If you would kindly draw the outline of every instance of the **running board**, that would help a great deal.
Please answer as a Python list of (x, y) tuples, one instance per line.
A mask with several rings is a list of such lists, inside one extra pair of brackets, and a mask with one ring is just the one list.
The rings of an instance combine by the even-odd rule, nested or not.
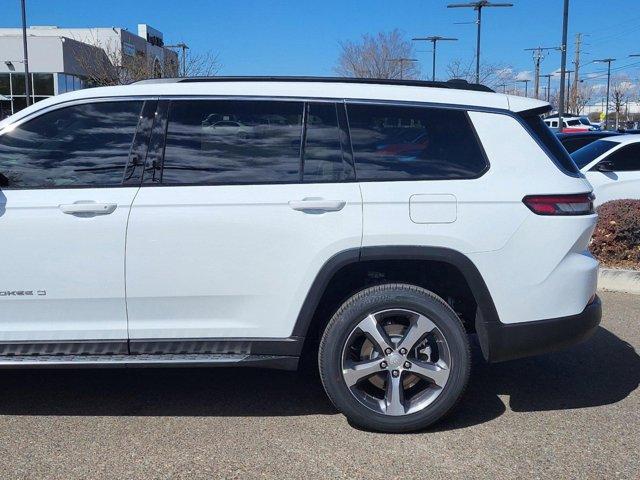
[(112, 355), (10, 355), (0, 356), (0, 368), (96, 368), (103, 367), (107, 368), (146, 367), (246, 367), (267, 368), (287, 370), (297, 370), (298, 357), (291, 356), (229, 354), (114, 354)]

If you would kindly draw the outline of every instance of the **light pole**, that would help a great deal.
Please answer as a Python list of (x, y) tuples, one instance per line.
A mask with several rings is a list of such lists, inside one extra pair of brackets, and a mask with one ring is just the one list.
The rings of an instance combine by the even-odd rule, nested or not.
[(513, 3), (492, 3), (487, 0), (480, 0), (475, 2), (463, 3), (456, 3), (447, 5), (447, 8), (472, 8), (477, 11), (477, 34), (476, 57), (476, 83), (480, 83), (480, 55), (481, 33), (481, 19), (482, 9), (486, 7), (513, 7)]
[(189, 46), (183, 42), (182, 42), (175, 45), (167, 45), (166, 48), (180, 48), (182, 51), (182, 76), (186, 78), (186, 52), (189, 48)]
[(541, 78), (547, 78), (546, 95), (546, 101), (549, 102), (550, 100), (550, 80), (553, 75), (551, 74), (547, 74), (545, 75), (540, 75)]
[(519, 80), (516, 80), (516, 82), (524, 83), (525, 85), (525, 97), (528, 97), (528, 83), (531, 81), (528, 79), (523, 79)]
[(435, 81), (436, 73), (436, 46), (438, 41), (457, 41), (457, 38), (437, 36), (430, 36), (426, 37), (419, 37), (411, 39), (414, 41), (428, 41), (432, 42), (433, 47), (432, 60), (432, 81)]
[(392, 59), (388, 59), (389, 62), (396, 62), (400, 64), (400, 79), (402, 80), (404, 77), (404, 67), (405, 63), (410, 63), (419, 61), (417, 59), (409, 58), (394, 58)]
[(26, 25), (26, 9), (25, 0), (21, 0), (22, 29), (23, 45), (23, 58), (25, 76), (26, 102), (26, 106), (29, 106), (31, 102), (31, 85), (28, 64), (27, 34)]
[(609, 103), (610, 85), (611, 67), (611, 63), (617, 59), (611, 58), (604, 59), (594, 60), (594, 63), (607, 63), (608, 67), (607, 72), (607, 82), (606, 97), (605, 120), (605, 130), (609, 129), (608, 128), (608, 121)]
[(571, 74), (575, 72), (572, 70), (566, 70), (565, 72), (567, 75), (567, 79), (566, 88), (567, 92), (566, 97), (566, 102), (567, 110), (568, 112), (571, 108), (570, 101), (570, 94)]
[(563, 15), (562, 40), (561, 47), (561, 72), (559, 97), (559, 101), (558, 124), (561, 132), (562, 132), (563, 120), (562, 118), (565, 107), (564, 102), (564, 86), (566, 66), (567, 48), (568, 15), (569, 13), (569, 0), (564, 0)]

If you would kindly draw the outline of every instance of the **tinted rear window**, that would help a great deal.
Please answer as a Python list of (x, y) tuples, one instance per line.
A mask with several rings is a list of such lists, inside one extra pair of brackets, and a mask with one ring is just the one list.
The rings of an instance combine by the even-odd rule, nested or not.
[(440, 108), (353, 104), (348, 106), (348, 115), (356, 168), (357, 179), (362, 181), (466, 179), (478, 177), (487, 169), (488, 165), (470, 121), (465, 111)]
[(581, 169), (606, 152), (618, 145), (619, 143), (605, 140), (598, 140), (573, 152), (571, 156), (576, 165)]
[(162, 184), (179, 185), (246, 184), (299, 182), (300, 176), (300, 157), (303, 103), (275, 101), (179, 100), (170, 103), (162, 179)]
[(544, 122), (542, 118), (538, 115), (526, 115), (522, 118), (528, 126), (535, 137), (545, 148), (551, 159), (563, 170), (567, 173), (574, 174), (578, 174), (579, 170), (567, 151), (562, 145), (556, 136)]

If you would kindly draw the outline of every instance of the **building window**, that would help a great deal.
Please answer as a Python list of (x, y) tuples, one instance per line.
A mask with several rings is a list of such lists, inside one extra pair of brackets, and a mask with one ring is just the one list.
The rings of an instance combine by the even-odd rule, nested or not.
[(11, 94), (11, 89), (10, 74), (6, 73), (7, 74), (0, 74), (0, 95), (4, 95), (7, 96)]
[(40, 96), (49, 96), (54, 95), (54, 83), (53, 74), (43, 73), (37, 73), (33, 75), (33, 94)]

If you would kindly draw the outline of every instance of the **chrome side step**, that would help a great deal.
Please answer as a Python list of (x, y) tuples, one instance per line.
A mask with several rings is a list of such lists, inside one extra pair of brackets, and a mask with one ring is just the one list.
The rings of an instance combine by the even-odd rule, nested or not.
[(234, 366), (295, 370), (298, 364), (298, 357), (292, 356), (228, 354), (113, 354), (111, 355), (8, 355), (0, 356), (0, 368), (87, 368), (166, 367), (223, 367)]

